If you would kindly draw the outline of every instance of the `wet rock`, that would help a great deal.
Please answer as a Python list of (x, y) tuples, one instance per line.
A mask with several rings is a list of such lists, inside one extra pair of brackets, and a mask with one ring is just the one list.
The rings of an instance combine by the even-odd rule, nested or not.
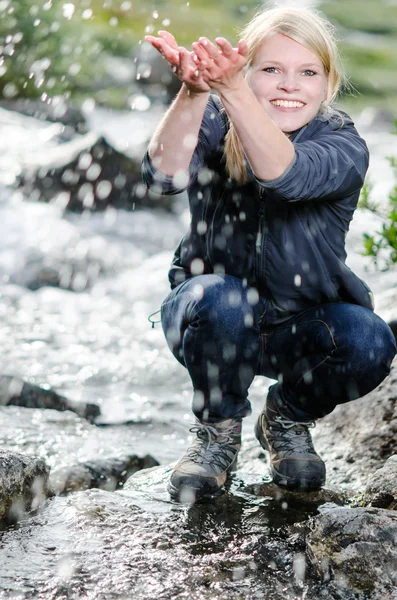
[(138, 427), (114, 427), (98, 428), (70, 411), (60, 412), (52, 410), (29, 409), (21, 407), (9, 406), (0, 408), (0, 448), (13, 452), (22, 452), (29, 456), (39, 455), (51, 468), (49, 479), (50, 485), (57, 494), (64, 494), (73, 490), (97, 487), (108, 489), (120, 488), (131, 473), (158, 464), (155, 458), (140, 450), (143, 444), (138, 445), (143, 433)]
[(27, 408), (40, 408), (53, 409), (59, 411), (64, 411), (69, 410), (90, 421), (92, 421), (101, 414), (99, 406), (95, 404), (73, 401), (62, 396), (52, 390), (33, 385), (13, 376), (4, 375), (0, 377), (0, 406), (21, 406)]
[(370, 505), (376, 507), (397, 510), (397, 454), (388, 459), (382, 468), (378, 470), (370, 477), (365, 490), (365, 502)]
[(397, 388), (397, 358), (393, 363), (390, 375), (373, 392), (362, 398), (339, 406), (329, 415), (319, 420), (313, 434), (313, 438), (316, 449), (326, 462), (327, 470), (327, 486), (336, 486), (359, 492), (363, 491), (370, 475), (383, 466), (388, 457), (397, 453), (397, 438), (395, 425), (397, 418), (396, 392)]
[(311, 521), (306, 539), (308, 556), (318, 573), (325, 581), (334, 580), (342, 592), (345, 589), (375, 600), (391, 599), (397, 585), (397, 515), (390, 511), (373, 508), (337, 508), (315, 517)]
[(0, 450), (0, 520), (17, 521), (24, 516), (25, 512), (37, 509), (52, 492), (48, 484), (49, 472), (50, 470), (43, 459), (28, 456), (18, 453), (2, 450)]
[(101, 459), (83, 462), (79, 464), (55, 470), (51, 480), (52, 486), (57, 494), (62, 494), (69, 493), (73, 491), (97, 488), (112, 491), (119, 489), (130, 476), (139, 470), (155, 467), (159, 464), (152, 456), (148, 455), (141, 457), (134, 454), (125, 458), (113, 458), (109, 457)]

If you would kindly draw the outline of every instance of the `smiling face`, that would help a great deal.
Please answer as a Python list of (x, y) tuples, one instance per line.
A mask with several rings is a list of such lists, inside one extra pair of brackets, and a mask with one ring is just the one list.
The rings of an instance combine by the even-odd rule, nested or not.
[(247, 74), (247, 80), (254, 94), (267, 113), (283, 132), (290, 133), (305, 125), (315, 117), (322, 103), (327, 98), (327, 77), (321, 60), (312, 52), (301, 44), (282, 34), (276, 33), (266, 38), (259, 48)]

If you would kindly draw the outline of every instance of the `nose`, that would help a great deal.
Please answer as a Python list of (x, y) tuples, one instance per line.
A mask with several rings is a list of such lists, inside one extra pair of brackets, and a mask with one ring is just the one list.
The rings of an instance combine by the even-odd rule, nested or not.
[(300, 89), (299, 81), (295, 73), (286, 72), (281, 75), (277, 88), (288, 92), (292, 92)]

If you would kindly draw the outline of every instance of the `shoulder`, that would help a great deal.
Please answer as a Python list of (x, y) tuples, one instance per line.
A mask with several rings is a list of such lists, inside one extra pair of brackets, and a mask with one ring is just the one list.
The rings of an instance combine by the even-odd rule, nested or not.
[(331, 108), (319, 114), (305, 127), (299, 132), (294, 138), (298, 143), (308, 141), (318, 142), (319, 144), (346, 150), (351, 149), (352, 155), (357, 152), (365, 157), (369, 155), (368, 148), (366, 143), (357, 130), (352, 118), (345, 112), (339, 109)]

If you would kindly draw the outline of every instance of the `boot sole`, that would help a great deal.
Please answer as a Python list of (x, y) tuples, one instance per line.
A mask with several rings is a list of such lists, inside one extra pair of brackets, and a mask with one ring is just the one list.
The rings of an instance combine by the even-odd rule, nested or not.
[(167, 487), (167, 491), (169, 492), (171, 499), (179, 503), (186, 504), (194, 504), (202, 502), (210, 501), (220, 496), (225, 492), (221, 487), (213, 492), (202, 493), (204, 492), (199, 488), (195, 488), (191, 486), (184, 485), (178, 488), (169, 483)]
[[(270, 468), (273, 481), (278, 486), (289, 490), (304, 491), (312, 491), (319, 490), (324, 484), (326, 479), (324, 477), (319, 480), (318, 478), (312, 479), (293, 479), (279, 473), (272, 463), (270, 463)], [(263, 434), (262, 428), (259, 423), (260, 417), (256, 423), (254, 432), (256, 437), (263, 449), (264, 449), (270, 453), (269, 445), (266, 438)]]
[[(226, 474), (226, 480), (221, 486), (208, 490), (208, 483), (207, 486), (207, 490), (203, 490), (203, 488), (192, 486), (194, 485), (183, 484), (179, 487), (174, 486), (171, 481), (168, 482), (167, 489), (170, 495), (171, 499), (181, 503), (182, 498), (182, 503), (191, 504), (209, 501), (218, 497), (224, 493), (224, 487), (233, 474), (233, 472), (237, 470), (238, 454)], [(193, 499), (190, 503), (189, 495)]]

